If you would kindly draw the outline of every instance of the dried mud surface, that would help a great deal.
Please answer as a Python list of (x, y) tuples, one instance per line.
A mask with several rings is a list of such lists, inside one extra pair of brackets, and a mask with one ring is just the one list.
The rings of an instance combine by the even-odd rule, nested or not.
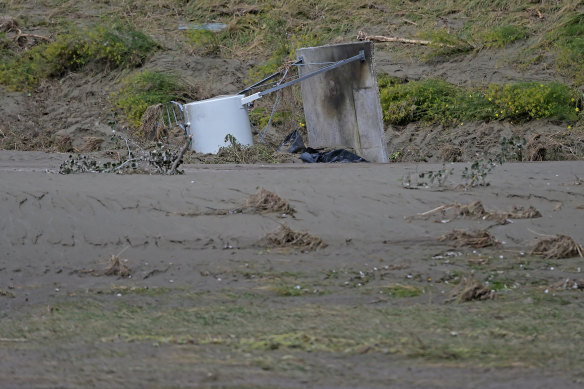
[[(400, 307), (444, 305), (451, 290), (443, 277), (476, 260), (502, 265), (528, 254), (542, 235), (566, 234), (583, 243), (584, 189), (578, 177), (584, 169), (583, 161), (503, 164), (490, 174), (490, 186), (464, 191), (454, 190), (456, 173), (442, 188), (405, 189), (400, 182), (403, 176), (440, 165), (384, 164), (298, 165), (187, 165), (183, 176), (91, 174), (61, 175), (54, 173), (66, 155), (2, 151), (0, 155), (0, 246), (2, 250), (0, 269), (0, 316), (4, 322), (26, 317), (46, 317), (55, 307), (87, 302), (103, 304), (104, 309), (125, 300), (129, 307), (140, 307), (152, 298), (162, 307), (186, 303), (189, 309), (201, 309), (210, 302), (206, 297), (182, 303), (171, 296), (187, 291), (196, 295), (261, 293), (261, 307), (324, 310), (332, 306), (348, 310), (361, 306)], [(347, 387), (482, 387), (581, 387), (581, 371), (529, 366), (477, 367), (462, 363), (444, 364), (378, 352), (336, 353), (290, 349), (251, 353), (255, 357), (296, 361), (293, 369), (272, 369), (244, 362), (249, 358), (221, 344), (157, 343), (148, 340), (122, 341), (73, 337), (54, 343), (46, 333), (37, 338), (7, 339), (5, 333), (15, 330), (0, 325), (0, 372), (3, 387), (311, 387), (320, 388)], [(326, 294), (283, 297), (261, 287), (271, 280), (250, 278), (249, 274), (301, 274), (302, 283), (322, 282), (332, 269), (373, 277), (367, 287), (392, 282), (426, 290), (422, 296), (391, 300), (344, 287), (342, 279), (325, 285)], [(510, 220), (507, 224), (486, 218), (456, 217), (444, 221), (439, 214), (419, 216), (448, 203), (469, 204), (479, 199), (487, 210), (503, 211), (519, 207), (535, 207), (543, 217)], [(267, 250), (261, 239), (285, 223), (296, 231), (308, 231), (329, 246), (312, 251), (288, 249)], [(210, 209), (236, 209), (261, 188), (276, 192), (296, 210), (293, 216), (267, 212), (222, 214), (204, 213)], [(582, 265), (582, 258), (571, 258), (530, 269), (530, 276), (551, 285), (577, 276), (576, 267)], [(439, 238), (455, 230), (488, 230), (499, 245), (478, 249), (458, 247)], [(125, 295), (130, 288), (171, 288), (168, 295), (155, 296)], [(114, 264), (124, 272), (102, 277)], [(573, 306), (581, 304), (582, 296), (576, 295)], [(581, 343), (581, 337), (565, 341)], [(463, 164), (451, 165), (458, 172)], [(450, 251), (463, 259), (450, 258)], [(102, 292), (113, 288), (121, 293)], [(478, 269), (475, 278), (484, 276)]]

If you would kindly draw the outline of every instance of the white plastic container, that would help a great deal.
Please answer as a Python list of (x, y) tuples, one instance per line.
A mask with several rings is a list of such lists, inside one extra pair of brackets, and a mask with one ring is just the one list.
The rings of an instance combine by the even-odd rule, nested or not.
[(226, 137), (229, 134), (235, 137), (238, 143), (249, 146), (253, 145), (252, 133), (248, 113), (246, 108), (242, 103), (243, 95), (231, 95), (227, 96), (221, 96), (184, 105), (184, 111), (188, 134), (193, 136), (192, 146), (192, 150), (202, 153), (217, 153), (220, 147), (230, 145), (224, 141)]

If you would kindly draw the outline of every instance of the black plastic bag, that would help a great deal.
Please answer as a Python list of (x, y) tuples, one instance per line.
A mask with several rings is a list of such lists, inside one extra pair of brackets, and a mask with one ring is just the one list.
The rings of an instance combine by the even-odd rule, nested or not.
[(332, 151), (326, 152), (319, 152), (313, 149), (303, 152), (300, 157), (302, 161), (309, 163), (332, 163), (339, 162), (343, 163), (352, 162), (369, 162), (361, 157), (347, 150), (343, 149), (337, 149)]
[(283, 151), (284, 148), (289, 146), (288, 152), (294, 154), (294, 153), (305, 152), (306, 148), (301, 135), (298, 131), (299, 130), (295, 130), (289, 134), (278, 148), (278, 151)]
[(345, 149), (338, 149), (328, 152), (324, 152), (305, 146), (304, 142), (301, 135), (298, 130), (293, 130), (285, 139), (279, 147), (277, 151), (281, 151), (287, 147), (289, 147), (287, 152), (294, 153), (302, 153), (300, 157), (302, 161), (309, 163), (328, 163), (343, 162), (341, 163), (350, 162), (368, 162), (367, 160)]

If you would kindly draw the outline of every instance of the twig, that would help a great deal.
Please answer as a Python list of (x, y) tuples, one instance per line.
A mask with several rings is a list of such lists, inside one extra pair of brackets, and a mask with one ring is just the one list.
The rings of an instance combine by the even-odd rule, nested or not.
[(190, 135), (182, 148), (179, 153), (179, 154), (173, 163), (173, 164), (168, 174), (173, 175), (171, 174), (176, 174), (176, 171), (184, 155), (190, 144), (192, 139), (192, 135)]
[(113, 170), (114, 171), (116, 171), (120, 169), (126, 165), (131, 162), (135, 162), (140, 160), (136, 158), (134, 158), (126, 161), (120, 165), (116, 166)]
[(128, 158), (131, 158), (131, 150), (128, 143), (128, 139), (124, 137), (124, 140), (126, 144), (128, 151)]
[(443, 205), (434, 209), (421, 213), (416, 214), (416, 216), (425, 216), (429, 215), (445, 210), (449, 209), (453, 207), (453, 205)]
[(51, 40), (50, 38), (45, 36), (35, 34), (21, 33), (23, 32), (19, 29), (17, 29), (17, 33), (14, 37), (13, 39), (16, 43), (21, 37), (30, 38), (28, 37), (35, 38), (45, 40), (50, 42)]
[(529, 228), (527, 228), (528, 231), (536, 235), (543, 237), (549, 238), (553, 238), (555, 236), (553, 235), (539, 233)]
[(22, 338), (0, 338), (0, 342), (26, 342), (27, 340), (28, 339)]
[[(368, 35), (362, 31), (360, 31), (357, 36), (357, 40), (367, 40), (379, 42), (393, 42), (413, 44), (428, 45), (435, 44), (431, 41), (427, 40), (411, 39), (396, 37), (376, 36)], [(444, 47), (455, 48), (455, 46), (441, 43), (437, 43), (438, 46)]]

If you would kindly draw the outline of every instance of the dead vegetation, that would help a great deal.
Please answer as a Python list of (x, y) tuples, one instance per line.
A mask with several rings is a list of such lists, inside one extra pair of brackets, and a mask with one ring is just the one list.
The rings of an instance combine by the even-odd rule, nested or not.
[(528, 161), (546, 161), (546, 155), (548, 152), (546, 145), (545, 138), (540, 134), (536, 134), (528, 141), (526, 147), (527, 153), (527, 157)]
[(531, 205), (527, 209), (522, 206), (515, 206), (509, 211), (489, 211), (485, 209), (481, 201), (475, 201), (467, 204), (454, 203), (440, 206), (429, 211), (407, 218), (408, 221), (415, 219), (427, 219), (439, 214), (441, 222), (449, 222), (459, 217), (467, 217), (485, 220), (493, 220), (500, 224), (505, 224), (509, 222), (509, 219), (518, 219), (537, 218), (542, 216), (538, 210)]
[(17, 131), (11, 130), (4, 126), (0, 125), (0, 149), (10, 150), (27, 151), (35, 150), (54, 151), (58, 145), (53, 139), (53, 135), (50, 130), (38, 131)]
[(104, 139), (99, 137), (93, 137), (89, 136), (91, 137), (86, 137), (85, 136), (83, 145), (79, 147), (79, 152), (92, 152), (100, 150), (101, 146), (104, 141)]
[(481, 248), (495, 246), (499, 244), (492, 235), (488, 232), (484, 230), (464, 231), (466, 230), (454, 230), (447, 234), (440, 237), (440, 241), (454, 241), (457, 247), (468, 246), (474, 248)]
[(243, 213), (276, 213), (283, 217), (288, 216), (294, 216), (296, 210), (284, 199), (275, 193), (262, 188), (261, 187), (259, 192), (248, 197), (243, 205), (239, 207), (230, 209), (221, 209), (211, 208), (207, 211), (202, 212), (198, 211), (192, 212), (185, 212), (177, 213), (181, 216), (222, 216)]
[(266, 235), (264, 239), (265, 245), (270, 248), (284, 248), (289, 247), (304, 251), (313, 251), (318, 249), (327, 247), (327, 244), (323, 242), (321, 238), (314, 236), (307, 232), (300, 232), (292, 230), (286, 223), (280, 225), (280, 226), (277, 230)]
[(0, 32), (5, 32), (16, 31), (18, 28), (18, 22), (13, 18), (9, 16), (0, 16)]
[(584, 135), (578, 132), (564, 131), (546, 135), (542, 134), (535, 134), (527, 141), (526, 148), (527, 153), (526, 157), (527, 161), (540, 161), (563, 160), (576, 160), (582, 158), (584, 139)]
[(462, 160), (462, 154), (463, 156), (462, 150), (460, 147), (453, 145), (449, 144), (444, 146), (440, 149), (441, 160), (444, 162), (461, 162)]
[(23, 33), (17, 20), (10, 16), (0, 16), (0, 33), (6, 33), (10, 38), (11, 44), (7, 47), (13, 50), (21, 50), (29, 48), (39, 43), (51, 41), (51, 38), (46, 36), (28, 33)]
[(137, 133), (142, 136), (148, 139), (161, 140), (165, 136), (167, 132), (161, 120), (162, 116), (162, 104), (156, 104), (148, 107), (144, 113), (141, 120), (142, 125), (138, 128)]
[(364, 41), (382, 42), (386, 43), (390, 42), (395, 43), (411, 44), (422, 45), (437, 45), (441, 47), (445, 47), (454, 48), (454, 46), (452, 45), (440, 43), (434, 43), (428, 40), (414, 39), (405, 38), (399, 37), (381, 36), (377, 35), (369, 35), (363, 31), (359, 31), (357, 36), (357, 40)]
[(565, 235), (559, 234), (555, 236), (538, 239), (535, 247), (532, 251), (532, 255), (537, 255), (549, 259), (570, 258), (579, 256), (584, 258), (584, 251), (581, 245), (579, 245), (572, 237)]
[(463, 277), (463, 278), (457, 287), (452, 293), (446, 302), (460, 302), (481, 301), (493, 299), (495, 298), (495, 291), (489, 288), (482, 283), (470, 277)]
[(14, 297), (16, 297), (12, 292), (1, 289), (0, 290), (0, 297), (16, 298)]
[(230, 135), (225, 140), (229, 142), (229, 146), (221, 147), (217, 153), (207, 160), (205, 162), (216, 164), (226, 164), (230, 163), (241, 164), (272, 163), (277, 163), (288, 162), (290, 159), (290, 154), (277, 151), (277, 150), (268, 144), (258, 143), (250, 146), (240, 144), (235, 138)]
[(294, 215), (295, 209), (285, 200), (275, 193), (262, 188), (261, 188), (259, 192), (250, 196), (247, 200), (243, 208), (252, 209), (262, 213), (276, 213), (290, 215)]
[(122, 278), (130, 278), (132, 273), (131, 269), (126, 265), (129, 259), (123, 259), (116, 255), (112, 254), (109, 260), (106, 268), (102, 270), (89, 269), (85, 270), (76, 270), (71, 273), (73, 274), (86, 275), (90, 275), (95, 277), (108, 276), (116, 276)]
[(571, 279), (567, 278), (564, 280), (562, 280), (552, 285), (551, 288), (555, 289), (572, 290), (584, 290), (584, 279)]
[(100, 272), (94, 272), (93, 275), (98, 276), (102, 275), (105, 276), (117, 276), (123, 278), (127, 278), (131, 276), (131, 269), (124, 263), (128, 261), (127, 259), (122, 259), (118, 256), (112, 254), (109, 261), (108, 267), (104, 270)]

